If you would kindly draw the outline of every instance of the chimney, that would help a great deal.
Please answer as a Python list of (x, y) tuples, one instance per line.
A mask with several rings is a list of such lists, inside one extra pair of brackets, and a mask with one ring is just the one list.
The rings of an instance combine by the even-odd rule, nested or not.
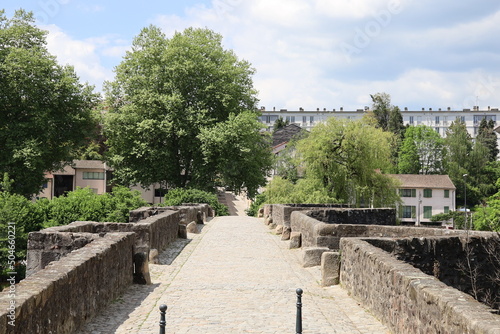
[(451, 107), (447, 107), (447, 110), (450, 111), (451, 111)]
[(343, 107), (340, 107), (340, 111), (343, 111)]
[(408, 111), (408, 107), (406, 107), (405, 106), (404, 111)]

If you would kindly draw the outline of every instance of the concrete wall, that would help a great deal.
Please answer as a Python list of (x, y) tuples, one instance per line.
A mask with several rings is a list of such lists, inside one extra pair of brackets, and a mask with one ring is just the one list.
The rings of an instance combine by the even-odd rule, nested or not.
[(420, 333), (424, 334), (445, 333), (486, 333), (491, 334), (500, 332), (500, 316), (493, 314), (491, 309), (475, 300), (470, 296), (441, 282), (436, 278), (426, 274), (411, 265), (398, 260), (385, 251), (357, 238), (342, 238), (341, 243), (341, 266), (340, 277), (342, 286), (355, 298), (364, 304), (384, 323), (391, 328), (394, 333)]
[[(132, 282), (133, 266), (132, 255), (134, 251), (135, 233), (108, 233), (102, 237), (97, 237), (91, 242), (80, 248), (73, 251), (65, 256), (64, 260), (51, 262), (45, 269), (39, 271), (34, 275), (23, 280), (15, 286), (15, 305), (11, 306), (12, 299), (7, 291), (0, 294), (0, 333), (16, 333), (45, 334), (49, 333), (66, 334), (74, 331), (106, 305), (121, 295)], [(15, 327), (8, 324), (11, 320), (8, 316), (11, 312), (10, 308), (14, 308), (15, 318)]]

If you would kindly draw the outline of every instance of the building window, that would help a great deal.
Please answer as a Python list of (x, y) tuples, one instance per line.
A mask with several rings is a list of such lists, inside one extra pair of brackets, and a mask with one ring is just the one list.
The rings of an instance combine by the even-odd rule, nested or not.
[(440, 124), (440, 116), (435, 116), (435, 124)]
[(432, 196), (432, 189), (424, 189), (424, 198), (431, 198)]
[(416, 197), (416, 189), (400, 189), (400, 196), (403, 197)]
[(164, 197), (168, 191), (167, 190), (167, 189), (160, 188), (156, 188), (155, 190), (154, 188), (154, 196), (157, 197)]
[(447, 214), (449, 213), (449, 206), (444, 206), (444, 213)]
[(98, 180), (104, 180), (105, 178), (105, 173), (103, 172), (83, 172), (83, 179)]
[(48, 188), (48, 184), (46, 181), (42, 186), (43, 189), (47, 189)]
[(424, 215), (424, 219), (430, 219), (432, 216), (432, 206), (425, 206), (423, 207)]
[(444, 190), (444, 198), (449, 198), (449, 190)]
[(295, 123), (295, 116), (286, 116), (286, 121), (290, 122), (289, 123), (289, 124), (294, 123)]
[(310, 116), (310, 123), (313, 124), (314, 122), (314, 116)]
[(410, 116), (409, 119), (409, 124), (412, 124), (413, 126), (414, 122), (414, 116)]
[(302, 123), (305, 125), (307, 122), (307, 116), (303, 116), (302, 119)]
[(416, 218), (416, 206), (401, 206), (399, 212), (399, 217), (402, 218)]
[(435, 131), (439, 134), (440, 132), (440, 128), (439, 127), (435, 127)]

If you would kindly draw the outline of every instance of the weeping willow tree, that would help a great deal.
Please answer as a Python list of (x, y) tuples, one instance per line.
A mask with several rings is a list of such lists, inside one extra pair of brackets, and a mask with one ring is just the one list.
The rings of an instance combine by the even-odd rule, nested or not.
[(313, 128), (309, 136), (297, 143), (297, 152), (305, 171), (305, 178), (322, 186), (328, 195), (340, 202), (359, 207), (383, 207), (388, 206), (393, 207), (399, 203), (400, 199), (396, 189), (398, 181), (383, 173), (392, 169), (391, 156), (391, 145), (395, 139), (394, 135), (377, 127), (368, 118), (356, 121), (342, 120), (331, 117), (324, 123)]

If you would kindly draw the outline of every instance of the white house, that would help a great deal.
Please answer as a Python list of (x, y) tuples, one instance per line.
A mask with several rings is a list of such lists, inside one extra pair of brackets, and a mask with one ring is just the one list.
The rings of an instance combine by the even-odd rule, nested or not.
[(429, 175), (407, 174), (390, 174), (389, 176), (393, 177), (401, 182), (399, 190), (403, 203), (398, 209), (398, 215), (401, 221), (406, 224), (411, 223), (418, 225), (429, 223), (432, 216), (441, 213), (447, 213), (456, 209), (456, 204), (455, 200), (456, 194), (456, 188), (448, 175)]

